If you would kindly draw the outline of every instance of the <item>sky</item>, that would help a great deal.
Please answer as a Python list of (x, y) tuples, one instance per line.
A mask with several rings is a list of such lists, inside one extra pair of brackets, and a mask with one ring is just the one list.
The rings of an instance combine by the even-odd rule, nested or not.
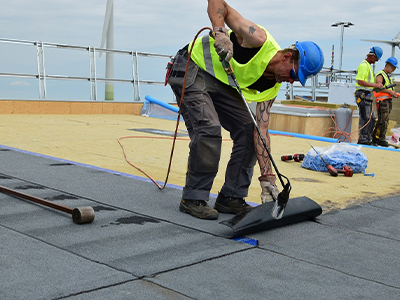
[[(332, 45), (335, 49), (335, 68), (339, 67), (341, 28), (330, 26), (338, 21), (351, 22), (355, 25), (345, 29), (343, 38), (344, 49), (342, 57), (342, 70), (355, 70), (370, 48), (376, 44), (384, 50), (383, 59), (375, 65), (377, 70), (384, 68), (384, 62), (391, 54), (391, 45), (360, 41), (364, 39), (392, 40), (400, 30), (400, 0), (379, 1), (363, 0), (347, 0), (325, 1), (307, 0), (299, 1), (289, 0), (278, 2), (255, 0), (249, 2), (241, 0), (231, 0), (227, 3), (234, 8), (244, 17), (266, 28), (283, 49), (296, 41), (313, 40), (323, 49), (325, 62), (323, 67), (330, 67), (331, 63)], [(207, 0), (155, 0), (137, 1), (114, 0), (114, 49), (174, 55), (177, 50), (191, 41), (201, 28), (211, 26), (207, 16)], [(16, 0), (10, 1), (2, 0), (0, 15), (0, 38), (84, 46), (100, 47), (107, 0)], [(36, 50), (19, 50), (22, 46), (0, 44), (0, 72), (36, 73)], [(73, 64), (68, 62), (72, 56), (86, 56), (85, 52), (74, 55), (63, 53), (61, 58), (57, 55), (52, 56), (51, 50), (46, 50), (46, 74), (66, 73), (71, 76), (87, 76), (87, 65), (71, 68)], [(0, 78), (0, 99), (14, 96), (30, 87), (35, 89), (33, 98), (37, 97), (37, 82), (23, 78)], [(142, 79), (155, 79), (142, 77), (155, 75), (156, 80), (162, 80), (166, 68), (150, 62), (142, 64), (139, 73)], [(117, 61), (115, 76), (130, 71), (120, 71)], [(99, 60), (104, 58), (97, 57), (99, 77), (102, 70)], [(400, 60), (400, 50), (396, 47), (396, 58)], [(51, 98), (64, 97), (52, 92)], [(86, 94), (77, 97), (88, 98)], [(121, 60), (120, 64), (130, 64)], [(66, 89), (71, 90), (71, 82)], [(167, 65), (165, 59), (161, 65)], [(47, 81), (50, 88), (52, 83)]]

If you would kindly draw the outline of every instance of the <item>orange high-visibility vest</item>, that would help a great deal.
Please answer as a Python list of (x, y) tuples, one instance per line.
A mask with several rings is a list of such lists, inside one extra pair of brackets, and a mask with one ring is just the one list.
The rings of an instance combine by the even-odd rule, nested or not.
[(373, 92), (374, 95), (376, 99), (375, 101), (378, 102), (385, 100), (391, 99), (392, 97), (389, 93), (383, 92)]

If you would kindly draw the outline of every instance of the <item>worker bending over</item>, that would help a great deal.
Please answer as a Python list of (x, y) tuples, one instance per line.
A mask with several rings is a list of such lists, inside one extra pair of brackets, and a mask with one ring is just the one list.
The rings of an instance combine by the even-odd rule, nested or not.
[[(268, 129), (271, 106), (277, 96), (282, 82), (300, 81), (303, 86), (308, 77), (317, 74), (323, 66), (323, 54), (319, 46), (310, 41), (298, 42), (283, 51), (266, 29), (244, 18), (223, 0), (208, 0), (208, 11), (215, 38), (210, 34), (198, 38), (194, 43), (188, 70), (181, 112), (190, 136), (188, 166), (180, 206), (181, 211), (203, 219), (218, 219), (218, 212), (235, 214), (252, 209), (245, 201), (252, 178), (254, 166), (258, 158), (261, 173), (259, 177), (262, 189), (262, 202), (276, 200), (278, 193), (270, 160), (261, 140), (255, 132), (252, 119), (231, 77), (227, 75), (221, 63), (222, 58), (231, 64), (238, 83), (247, 101), (257, 101), (256, 119), (269, 148), (270, 144)], [(214, 209), (207, 204), (214, 179), (218, 170), (221, 152), (221, 126), (229, 132), (234, 144), (225, 174), (225, 181), (217, 197)], [(168, 81), (180, 104), (186, 64), (191, 44), (179, 50), (174, 59)]]

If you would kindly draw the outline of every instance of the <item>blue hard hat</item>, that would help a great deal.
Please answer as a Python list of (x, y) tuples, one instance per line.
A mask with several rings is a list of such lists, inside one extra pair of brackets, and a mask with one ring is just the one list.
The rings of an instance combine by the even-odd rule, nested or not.
[(375, 54), (378, 59), (380, 60), (383, 54), (383, 50), (379, 47), (377, 46), (375, 46), (370, 49), (370, 53), (371, 53)]
[(389, 57), (385, 62), (385, 63), (389, 63), (396, 68), (398, 68), (398, 64), (397, 66), (398, 62), (397, 59), (394, 57)]
[(308, 78), (319, 73), (323, 66), (324, 60), (323, 53), (321, 49), (318, 45), (311, 41), (306, 41), (302, 42), (296, 42), (295, 45), (299, 52), (300, 56), (298, 76), (300, 83), (304, 86)]

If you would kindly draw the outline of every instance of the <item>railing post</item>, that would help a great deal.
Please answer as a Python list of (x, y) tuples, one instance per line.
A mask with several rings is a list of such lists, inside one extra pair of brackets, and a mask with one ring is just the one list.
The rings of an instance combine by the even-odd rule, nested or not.
[(285, 95), (286, 99), (288, 99), (293, 100), (294, 98), (294, 91), (293, 84), (289, 83), (287, 83), (286, 87), (286, 91)]
[(137, 51), (133, 52), (133, 50), (131, 55), (132, 57), (132, 69), (133, 87), (134, 97), (134, 101), (140, 101), (139, 79), (138, 62), (138, 58)]
[(319, 75), (315, 75), (311, 77), (311, 91), (312, 101), (316, 101), (316, 82), (318, 77), (317, 76)]
[(37, 52), (37, 63), (38, 71), (39, 91), (39, 99), (46, 99), (46, 79), (45, 70), (44, 53), (43, 42), (36, 42)]
[(95, 48), (93, 47), (89, 47), (89, 52), (90, 72), (90, 79), (89, 77), (90, 83), (90, 89), (91, 87), (90, 97), (93, 101), (97, 100), (97, 90), (96, 71), (96, 67), (95, 52)]

